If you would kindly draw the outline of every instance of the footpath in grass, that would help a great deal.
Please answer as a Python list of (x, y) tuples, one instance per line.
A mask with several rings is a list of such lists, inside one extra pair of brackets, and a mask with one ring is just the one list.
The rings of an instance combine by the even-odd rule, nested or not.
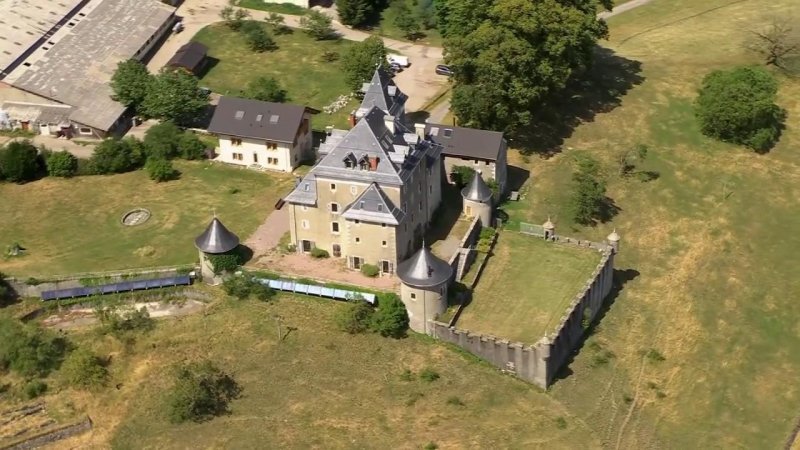
[(471, 301), (465, 308), (456, 325), (459, 328), (530, 344), (534, 343), (550, 330), (565, 311), (570, 301), (578, 294), (599, 262), (601, 256), (597, 251), (546, 242), (542, 239), (511, 231), (501, 232), (492, 254), (488, 259)]
[[(245, 240), (268, 215), (274, 202), (292, 186), (291, 177), (278, 174), (262, 173), (206, 162), (176, 162), (176, 168), (182, 173), (179, 180), (157, 183), (150, 180), (144, 171), (108, 176), (87, 176), (68, 179), (48, 178), (21, 185), (6, 183), (0, 185), (0, 198), (13, 199), (13, 207), (0, 209), (0, 249), (17, 242), (26, 249), (21, 257), (0, 257), (0, 271), (15, 276), (44, 278), (55, 275), (191, 263), (197, 258), (193, 240), (205, 227), (215, 212), (229, 229)], [(152, 215), (144, 224), (131, 227), (121, 225), (121, 216), (134, 208), (146, 208)]]

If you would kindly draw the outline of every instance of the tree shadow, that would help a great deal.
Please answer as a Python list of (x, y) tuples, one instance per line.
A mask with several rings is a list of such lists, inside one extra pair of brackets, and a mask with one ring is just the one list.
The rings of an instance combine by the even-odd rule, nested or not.
[(251, 261), (254, 255), (254, 251), (249, 247), (241, 243), (236, 250), (239, 254), (241, 263), (240, 265), (244, 265), (248, 262)]
[(639, 277), (641, 273), (635, 269), (614, 269), (612, 289), (604, 301), (602, 307), (598, 312), (593, 321), (585, 331), (574, 348), (565, 361), (560, 369), (556, 373), (552, 383), (553, 385), (562, 380), (566, 379), (573, 374), (571, 366), (575, 359), (581, 352), (587, 339), (600, 329), (600, 324), (617, 299), (627, 283)]
[(531, 125), (510, 135), (515, 145), (524, 154), (538, 154), (544, 157), (549, 157), (560, 152), (565, 139), (569, 138), (580, 124), (593, 121), (598, 114), (609, 112), (620, 105), (624, 95), (635, 86), (641, 84), (645, 79), (641, 74), (641, 63), (615, 54), (613, 50), (599, 46), (595, 48), (593, 66), (581, 77), (569, 83), (565, 89), (547, 99), (539, 110), (532, 116)]
[(215, 66), (219, 64), (220, 60), (217, 58), (208, 55), (204, 57), (204, 61), (198, 69), (195, 75), (198, 79), (202, 81), (202, 80)]
[(609, 222), (617, 215), (622, 211), (622, 208), (615, 204), (614, 200), (609, 197), (605, 197), (602, 201), (596, 218), (597, 222), (601, 223), (605, 223)]
[(656, 171), (638, 171), (633, 174), (638, 180), (644, 183), (648, 183), (649, 182), (654, 181), (660, 178), (660, 173)]
[(405, 122), (409, 127), (413, 129), (414, 124), (421, 123), (426, 123), (430, 116), (430, 113), (427, 111), (416, 111), (414, 112), (406, 113), (405, 118)]

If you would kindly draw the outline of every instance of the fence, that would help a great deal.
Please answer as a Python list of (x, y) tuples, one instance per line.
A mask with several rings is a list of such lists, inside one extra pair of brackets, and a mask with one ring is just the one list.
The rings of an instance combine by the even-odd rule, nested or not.
[(543, 226), (541, 225), (532, 224), (528, 223), (520, 222), (519, 224), (520, 232), (526, 234), (542, 237), (546, 236)]
[(267, 286), (273, 289), (306, 295), (330, 298), (337, 300), (349, 300), (361, 297), (367, 302), (374, 305), (376, 301), (376, 295), (371, 293), (362, 292), (300, 283), (290, 280), (255, 278), (258, 282)]

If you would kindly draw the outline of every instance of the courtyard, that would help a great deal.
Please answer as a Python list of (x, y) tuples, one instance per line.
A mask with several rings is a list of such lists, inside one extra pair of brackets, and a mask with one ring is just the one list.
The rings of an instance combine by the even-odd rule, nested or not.
[[(529, 344), (533, 344), (555, 325), (569, 304), (590, 276), (601, 259), (597, 251), (546, 242), (540, 238), (511, 231), (501, 233), (475, 288), (472, 301), (466, 306), (456, 324), (458, 328)], [(474, 275), (467, 273), (466, 280)], [(476, 270), (477, 262), (472, 271)]]

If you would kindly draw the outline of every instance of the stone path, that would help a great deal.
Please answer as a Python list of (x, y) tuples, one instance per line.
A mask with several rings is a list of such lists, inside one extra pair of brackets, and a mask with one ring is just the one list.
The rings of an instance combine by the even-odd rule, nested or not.
[(244, 244), (252, 250), (254, 255), (254, 259), (263, 255), (277, 246), (281, 238), (284, 234), (289, 232), (289, 207), (287, 206), (279, 210), (273, 210), (267, 218), (245, 242)]

